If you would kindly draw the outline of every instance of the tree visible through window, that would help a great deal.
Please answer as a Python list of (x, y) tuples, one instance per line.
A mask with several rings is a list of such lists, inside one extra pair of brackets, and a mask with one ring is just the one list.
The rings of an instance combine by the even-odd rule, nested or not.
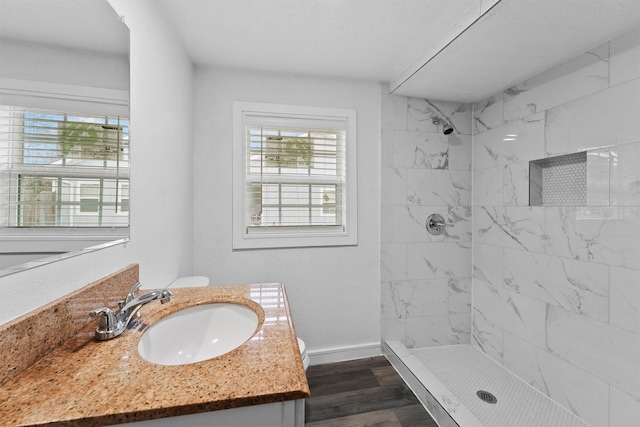
[(0, 159), (0, 226), (9, 227), (127, 227), (129, 223), (128, 207), (129, 203), (129, 125), (128, 118), (100, 116), (62, 112), (29, 110), (15, 107), (1, 107)]
[(269, 104), (235, 103), (234, 116), (234, 247), (273, 247), (353, 244), (356, 240), (355, 227), (356, 212), (355, 181), (355, 114), (353, 110), (287, 106)]
[(301, 128), (290, 128), (247, 126), (248, 156), (247, 190), (248, 214), (247, 223), (249, 227), (326, 226), (341, 226), (342, 220), (341, 197), (345, 177), (344, 130), (324, 130)]

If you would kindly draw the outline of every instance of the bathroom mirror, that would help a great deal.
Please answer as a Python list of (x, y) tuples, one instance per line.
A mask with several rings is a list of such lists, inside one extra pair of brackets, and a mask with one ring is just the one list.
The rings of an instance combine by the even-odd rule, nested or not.
[(128, 241), (129, 235), (129, 30), (106, 0), (0, 0), (0, 277)]

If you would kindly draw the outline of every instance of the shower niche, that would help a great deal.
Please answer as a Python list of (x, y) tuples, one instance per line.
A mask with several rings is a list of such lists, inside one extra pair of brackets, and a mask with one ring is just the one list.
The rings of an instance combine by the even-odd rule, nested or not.
[(587, 206), (587, 201), (587, 151), (537, 160), (529, 162), (529, 206)]

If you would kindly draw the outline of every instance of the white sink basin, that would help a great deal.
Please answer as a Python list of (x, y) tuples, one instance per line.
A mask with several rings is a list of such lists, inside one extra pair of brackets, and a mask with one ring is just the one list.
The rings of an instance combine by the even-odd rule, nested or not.
[(181, 365), (194, 363), (220, 356), (233, 350), (245, 343), (257, 332), (259, 321), (258, 315), (251, 309), (242, 305), (229, 303), (212, 303), (186, 308), (161, 319), (146, 330), (139, 341), (138, 350), (141, 356), (147, 361), (163, 365)]

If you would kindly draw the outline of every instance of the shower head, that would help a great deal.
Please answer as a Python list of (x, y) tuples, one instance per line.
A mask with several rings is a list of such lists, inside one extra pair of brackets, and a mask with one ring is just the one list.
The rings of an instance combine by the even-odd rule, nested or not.
[(432, 119), (432, 123), (437, 126), (437, 125), (442, 124), (443, 126), (443, 131), (444, 135), (448, 135), (452, 133), (454, 129), (453, 128), (450, 124), (449, 124), (443, 119), (439, 117), (433, 117)]

